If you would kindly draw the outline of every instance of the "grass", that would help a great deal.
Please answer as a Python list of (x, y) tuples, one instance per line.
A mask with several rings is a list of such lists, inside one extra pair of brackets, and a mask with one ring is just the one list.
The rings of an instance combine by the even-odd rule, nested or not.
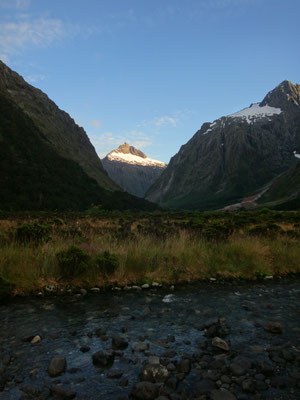
[[(272, 218), (282, 229), (270, 229), (261, 215), (261, 229), (256, 229), (254, 234), (250, 228), (259, 224), (259, 218), (253, 214), (230, 216), (230, 229), (226, 228), (229, 223), (223, 219), (204, 216), (199, 225), (192, 220), (193, 215), (189, 213), (178, 217), (166, 214), (158, 216), (148, 215), (130, 215), (125, 218), (113, 217), (73, 219), (69, 220), (49, 219), (37, 222), (46, 224), (49, 228), (50, 239), (41, 242), (33, 239), (25, 244), (14, 234), (22, 230), (16, 228), (25, 222), (32, 223), (33, 220), (1, 219), (0, 224), (0, 277), (11, 284), (15, 293), (23, 292), (30, 293), (41, 289), (47, 285), (83, 287), (140, 284), (155, 281), (168, 284), (195, 281), (212, 277), (220, 279), (225, 278), (255, 279), (268, 275), (283, 275), (300, 272), (300, 230), (297, 213), (296, 223), (289, 213), (272, 214)], [(87, 254), (84, 259), (84, 268), (78, 269), (79, 273), (63, 273), (59, 261), (59, 255), (72, 247), (81, 249), (83, 254)], [(64, 264), (72, 271), (72, 250)], [(196, 222), (199, 220), (199, 215), (195, 215)]]

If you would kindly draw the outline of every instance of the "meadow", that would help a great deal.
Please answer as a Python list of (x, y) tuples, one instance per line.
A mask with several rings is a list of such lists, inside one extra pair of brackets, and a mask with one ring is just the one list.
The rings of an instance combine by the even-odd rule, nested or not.
[(300, 273), (300, 211), (276, 211), (265, 209), (257, 211), (241, 211), (236, 213), (222, 212), (121, 212), (92, 209), (84, 213), (0, 213), (0, 297), (8, 294), (33, 293), (44, 290), (49, 284), (60, 290), (97, 287), (103, 288), (115, 286), (140, 285), (154, 281), (164, 284), (176, 284), (214, 278), (218, 280), (233, 279), (252, 280), (270, 276), (274, 277)]

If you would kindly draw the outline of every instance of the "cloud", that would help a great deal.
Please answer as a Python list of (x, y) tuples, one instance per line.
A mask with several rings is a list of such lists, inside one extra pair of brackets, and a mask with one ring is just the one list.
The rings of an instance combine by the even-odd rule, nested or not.
[(34, 75), (29, 75), (25, 77), (25, 80), (31, 83), (35, 83), (41, 81), (43, 81), (45, 79), (45, 75), (41, 74), (36, 74)]
[(90, 126), (97, 128), (98, 128), (100, 127), (102, 122), (99, 120), (94, 120), (90, 121)]
[(0, 8), (14, 9), (17, 10), (23, 10), (29, 7), (31, 2), (31, 0), (1, 0), (0, 3)]
[(110, 152), (121, 145), (122, 143), (126, 142), (138, 148), (139, 149), (147, 147), (152, 144), (152, 138), (148, 136), (143, 132), (134, 130), (121, 134), (117, 134), (110, 132), (105, 132), (100, 135), (89, 135), (90, 138), (100, 158), (104, 157)]
[(57, 19), (43, 18), (39, 18), (34, 20), (25, 19), (18, 20), (14, 22), (0, 22), (0, 53), (4, 54), (6, 57), (18, 53), (26, 47), (29, 46), (36, 46), (43, 47), (48, 45), (55, 41), (59, 40), (67, 35), (68, 33), (62, 21)]
[(154, 125), (159, 127), (162, 126), (170, 124), (171, 125), (175, 127), (176, 127), (177, 123), (176, 119), (172, 117), (168, 116), (163, 116), (154, 119)]

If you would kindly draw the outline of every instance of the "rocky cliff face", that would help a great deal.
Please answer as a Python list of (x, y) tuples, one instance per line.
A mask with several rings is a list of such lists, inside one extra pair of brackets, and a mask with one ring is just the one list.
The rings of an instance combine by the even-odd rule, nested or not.
[(294, 166), (298, 161), (293, 152), (300, 153), (300, 85), (285, 81), (268, 93), (261, 103), (252, 104), (250, 107), (228, 116), (219, 118), (212, 123), (204, 123), (201, 128), (180, 150), (171, 160), (167, 168), (146, 194), (146, 198), (165, 206), (201, 209), (209, 209), (220, 208), (230, 204), (239, 202), (243, 198), (255, 194), (262, 190), (281, 174)]
[(96, 153), (94, 148), (85, 132), (83, 128), (80, 128), (68, 114), (58, 108), (54, 102), (49, 99), (47, 95), (40, 90), (27, 83), (23, 78), (0, 61), (0, 93), (19, 107), (29, 116), (36, 126), (43, 134), (55, 151), (62, 156), (78, 163), (89, 176), (97, 181), (100, 186), (110, 190), (121, 190), (108, 176), (102, 165), (100, 160)]
[(111, 179), (113, 180), (121, 187), (129, 193), (143, 198), (148, 189), (158, 178), (166, 167), (164, 163), (147, 157), (144, 153), (134, 147), (124, 143), (117, 149), (109, 153), (102, 161), (103, 165)]

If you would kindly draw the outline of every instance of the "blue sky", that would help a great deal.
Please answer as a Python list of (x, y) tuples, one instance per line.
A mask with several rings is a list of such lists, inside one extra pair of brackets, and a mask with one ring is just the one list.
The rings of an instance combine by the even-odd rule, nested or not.
[(78, 124), (83, 126), (101, 157), (125, 141), (143, 150), (148, 156), (167, 162), (193, 135), (204, 123), (239, 110), (261, 100), (267, 92), (286, 79), (300, 84), (300, 33), (299, 26), (300, 0), (20, 0), (0, 0), (0, 58), (32, 84), (41, 89), (62, 109), (68, 112)]

